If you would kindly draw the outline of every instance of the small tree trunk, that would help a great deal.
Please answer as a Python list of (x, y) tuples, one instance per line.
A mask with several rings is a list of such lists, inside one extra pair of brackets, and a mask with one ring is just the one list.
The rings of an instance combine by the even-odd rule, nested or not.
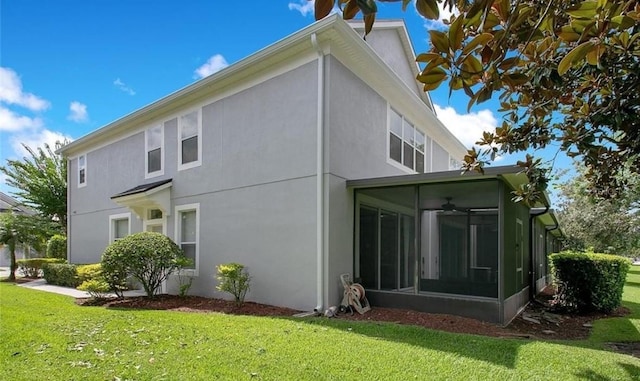
[(15, 237), (10, 240), (8, 244), (10, 253), (10, 274), (8, 280), (12, 282), (16, 281), (16, 274), (17, 267), (16, 254), (15, 249), (16, 251)]

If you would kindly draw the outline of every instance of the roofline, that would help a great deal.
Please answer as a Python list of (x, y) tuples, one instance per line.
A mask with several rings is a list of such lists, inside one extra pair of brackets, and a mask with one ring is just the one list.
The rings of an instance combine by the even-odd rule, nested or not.
[[(234, 81), (239, 74), (252, 69), (265, 70), (261, 62), (278, 57), (277, 53), (282, 53), (300, 46), (310, 36), (315, 33), (323, 35), (333, 30), (338, 32), (345, 43), (353, 43), (362, 54), (373, 59), (381, 65), (381, 70), (396, 78), (397, 75), (362, 38), (356, 30), (339, 16), (334, 14), (316, 22), (290, 35), (211, 75), (189, 85), (126, 115), (58, 149), (56, 153), (71, 157), (76, 154), (92, 149), (95, 143), (100, 140), (114, 138), (126, 131), (129, 125), (142, 124), (165, 112), (169, 112), (172, 107), (179, 107), (181, 103), (187, 104), (192, 99), (204, 96), (207, 88), (215, 87), (225, 82)], [(427, 118), (435, 121), (433, 126), (435, 135), (445, 140), (440, 143), (447, 143), (445, 148), (454, 152), (456, 156), (461, 155), (468, 150), (442, 123), (437, 117), (434, 110), (424, 103), (424, 97), (415, 93), (402, 81), (398, 77), (398, 82), (402, 84), (402, 88), (394, 90), (413, 99), (408, 103), (414, 103), (411, 108), (420, 104), (427, 109)], [(403, 34), (408, 39), (405, 22), (395, 20), (380, 20), (375, 24), (379, 27), (397, 28), (405, 30)], [(332, 36), (327, 34), (323, 42), (331, 44)]]
[[(411, 175), (401, 175), (373, 178), (347, 180), (346, 187), (353, 189), (360, 189), (384, 187), (393, 187), (397, 186), (449, 182), (459, 182), (476, 180), (497, 179), (503, 180), (512, 188), (517, 189), (519, 185), (523, 183), (522, 176), (526, 177), (522, 168), (513, 164), (512, 166), (504, 166), (488, 167), (484, 168), (484, 174), (473, 171), (462, 172), (458, 170), (442, 171)], [(540, 206), (550, 206), (550, 200), (546, 191), (542, 192), (543, 197)], [(533, 206), (538, 208), (538, 205)]]
[(334, 14), (316, 22), (292, 34), (287, 36), (268, 46), (213, 74), (199, 80), (130, 113), (56, 150), (57, 154), (65, 155), (66, 152), (77, 148), (93, 140), (101, 137), (112, 131), (116, 127), (132, 121), (148, 113), (158, 110), (180, 98), (196, 92), (201, 89), (208, 87), (212, 83), (231, 76), (240, 71), (256, 63), (261, 61), (266, 57), (277, 51), (293, 45), (306, 38), (313, 33), (317, 33), (327, 28), (337, 20), (339, 16)]
[(347, 180), (347, 187), (355, 189), (390, 186), (396, 186), (420, 183), (426, 183), (450, 181), (465, 181), (479, 179), (489, 179), (496, 178), (501, 175), (516, 174), (522, 172), (522, 168), (515, 166), (497, 166), (495, 167), (488, 167), (484, 169), (484, 174), (473, 171), (463, 172), (459, 170), (454, 170), (434, 172), (411, 175), (401, 175), (373, 178)]

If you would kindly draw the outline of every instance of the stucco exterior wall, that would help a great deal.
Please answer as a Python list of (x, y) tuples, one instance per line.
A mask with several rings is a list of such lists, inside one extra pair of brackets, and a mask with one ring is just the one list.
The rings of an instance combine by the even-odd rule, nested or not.
[[(222, 99), (202, 100), (173, 111), (160, 119), (147, 122), (128, 136), (116, 142), (87, 152), (87, 186), (77, 187), (77, 157), (70, 159), (70, 245), (71, 261), (75, 263), (96, 263), (109, 242), (109, 216), (130, 211), (117, 205), (110, 197), (139, 185), (172, 178), (171, 199), (171, 215), (167, 217), (165, 229), (168, 236), (176, 241), (176, 206), (198, 203), (200, 224), (199, 261), (198, 275), (191, 290), (196, 295), (219, 295), (215, 289), (215, 265), (233, 261), (245, 264), (252, 275), (252, 289), (247, 299), (300, 309), (312, 309), (315, 305), (316, 286), (315, 277), (315, 132), (317, 112), (317, 63), (313, 61), (255, 86)], [(178, 171), (178, 116), (200, 108), (202, 112), (202, 165)], [(145, 179), (145, 129), (158, 124), (164, 125), (164, 175)], [(131, 234), (143, 230), (143, 220), (131, 212)], [(169, 290), (174, 286), (173, 279), (168, 285)]]
[(416, 95), (421, 95), (422, 90), (418, 85), (413, 70), (410, 65), (415, 65), (415, 62), (409, 62), (406, 58), (405, 52), (402, 46), (399, 42), (399, 35), (400, 31), (396, 29), (374, 29), (366, 38), (367, 42), (383, 60), (402, 80)]

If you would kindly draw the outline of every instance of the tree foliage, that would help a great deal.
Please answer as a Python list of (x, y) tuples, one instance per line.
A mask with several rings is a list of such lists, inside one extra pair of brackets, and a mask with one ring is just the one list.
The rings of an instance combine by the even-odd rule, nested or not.
[[(0, 166), (0, 171), (7, 176), (6, 184), (17, 189), (14, 193), (24, 204), (32, 208), (42, 216), (54, 221), (58, 221), (62, 228), (63, 232), (66, 232), (67, 210), (67, 167), (66, 160), (54, 152), (47, 144), (35, 150), (23, 144), (24, 148), (28, 151), (30, 157), (25, 157), (21, 160), (7, 160), (6, 166)], [(55, 143), (57, 148), (64, 143)]]
[(558, 215), (565, 237), (564, 245), (568, 250), (583, 251), (590, 248), (595, 251), (630, 256), (640, 256), (640, 175), (633, 173), (626, 174), (628, 185), (625, 190), (618, 192), (618, 196), (614, 199), (605, 199), (595, 196), (589, 192), (588, 183), (583, 171), (577, 170), (577, 175), (560, 186), (560, 207)]
[(23, 248), (30, 247), (39, 252), (42, 252), (46, 246), (48, 238), (59, 232), (59, 226), (48, 219), (35, 215), (24, 215), (7, 212), (8, 213), (0, 213), (0, 244), (6, 245), (9, 251), (10, 259), (10, 273), (9, 280), (14, 282), (17, 267), (16, 258), (16, 250), (21, 247)]
[[(416, 0), (416, 9), (424, 18), (435, 19), (439, 17), (439, 5), (460, 11), (444, 21), (450, 26), (447, 31), (429, 30), (432, 49), (416, 57), (423, 67), (417, 79), (424, 84), (424, 91), (433, 90), (448, 81), (450, 92), (461, 90), (469, 97), (469, 107), (499, 95), (503, 122), (492, 132), (487, 132), (478, 143), (482, 148), (470, 150), (464, 160), (464, 169), (482, 171), (483, 165), (500, 154), (556, 146), (570, 156), (581, 160), (585, 167), (590, 191), (605, 197), (616, 197), (616, 191), (624, 188), (627, 179), (620, 175), (627, 167), (636, 172), (640, 171), (640, 23), (640, 2), (631, 0), (582, 0), (560, 1), (516, 0)], [(368, 34), (375, 19), (375, 0), (337, 0), (345, 19), (352, 18), (360, 11), (364, 14)], [(516, 195), (522, 199), (536, 197), (526, 191), (546, 188), (547, 173), (539, 160), (530, 158), (517, 164), (525, 168), (533, 187)], [(326, 16), (334, 5), (334, 0), (316, 0), (316, 19)], [(385, 0), (402, 3), (404, 9), (410, 0)]]

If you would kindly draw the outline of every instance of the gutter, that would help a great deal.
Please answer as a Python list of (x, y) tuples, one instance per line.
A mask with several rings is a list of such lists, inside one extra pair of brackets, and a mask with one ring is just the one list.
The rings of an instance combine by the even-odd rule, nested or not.
[(316, 305), (314, 312), (319, 313), (323, 313), (324, 293), (324, 190), (324, 96), (325, 92), (324, 77), (324, 52), (318, 43), (316, 32), (311, 34), (311, 43), (318, 54), (318, 68), (317, 87), (318, 91), (317, 106), (317, 117), (316, 136), (317, 140), (316, 151), (316, 229), (316, 278), (316, 288), (317, 296)]

